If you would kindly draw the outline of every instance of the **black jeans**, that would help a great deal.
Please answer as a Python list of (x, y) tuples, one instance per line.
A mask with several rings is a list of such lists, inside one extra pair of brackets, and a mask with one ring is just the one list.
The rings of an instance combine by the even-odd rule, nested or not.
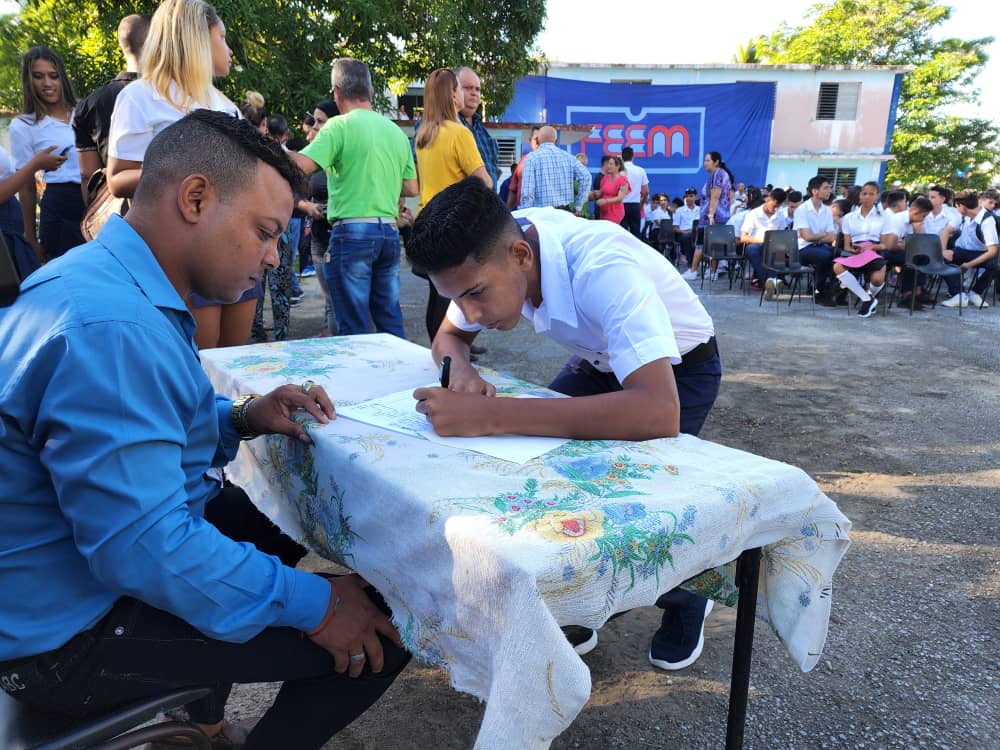
[[(335, 672), (333, 657), (293, 628), (268, 628), (244, 644), (213, 640), (175, 616), (124, 596), (95, 627), (78, 635), (62, 648), (32, 658), (16, 666), (29, 684), (14, 696), (37, 707), (81, 717), (97, 715), (142, 699), (189, 687), (211, 687), (213, 695), (187, 707), (193, 721), (208, 724), (221, 720), (232, 683), (285, 682), (275, 700), (251, 734), (246, 748), (319, 748), (377, 700), (409, 661), (410, 655), (380, 635), (385, 657), (384, 671), (374, 675), (367, 666), (356, 679)], [(252, 542), (260, 549), (293, 566), (306, 552), (258, 511), (239, 487), (228, 486), (206, 507), (206, 518), (234, 540)], [(370, 594), (383, 611), (389, 612), (379, 594)], [(8, 673), (10, 663), (0, 666), (0, 672)]]
[(641, 208), (639, 203), (627, 203), (623, 203), (624, 211), (624, 218), (620, 224), (636, 237), (640, 239), (641, 225)]

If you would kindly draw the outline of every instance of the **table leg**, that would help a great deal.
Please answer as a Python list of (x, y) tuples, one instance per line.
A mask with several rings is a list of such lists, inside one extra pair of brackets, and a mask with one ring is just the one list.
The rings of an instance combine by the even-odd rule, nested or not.
[(739, 590), (730, 695), (725, 746), (726, 750), (741, 750), (743, 742), (750, 676), (761, 549), (754, 548), (742, 551), (737, 563), (736, 579)]

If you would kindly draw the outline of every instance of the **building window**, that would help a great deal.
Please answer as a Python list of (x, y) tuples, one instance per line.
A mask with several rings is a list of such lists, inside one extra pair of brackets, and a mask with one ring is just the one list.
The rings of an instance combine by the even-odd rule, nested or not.
[(849, 187), (856, 184), (857, 168), (818, 168), (817, 175), (829, 181), (833, 188), (835, 196), (841, 186), (845, 185)]
[(857, 115), (857, 108), (861, 83), (821, 83), (819, 91), (816, 113), (816, 120), (855, 120)]
[(509, 168), (511, 164), (519, 161), (518, 146), (518, 139), (509, 137), (497, 137), (496, 139), (498, 146), (498, 168)]

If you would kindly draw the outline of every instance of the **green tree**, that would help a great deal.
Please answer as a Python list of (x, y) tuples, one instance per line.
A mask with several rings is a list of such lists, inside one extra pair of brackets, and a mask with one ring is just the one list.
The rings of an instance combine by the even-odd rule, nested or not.
[(761, 56), (770, 63), (878, 65), (912, 65), (915, 69), (904, 76), (891, 150), (897, 158), (888, 165), (887, 180), (899, 179), (910, 185), (927, 185), (950, 177), (972, 164), (977, 168), (976, 184), (988, 181), (988, 170), (1000, 162), (995, 123), (982, 119), (962, 119), (946, 113), (947, 107), (979, 100), (973, 84), (988, 58), (983, 50), (993, 37), (971, 39), (935, 38), (936, 29), (950, 17), (951, 8), (938, 4), (937, 0), (835, 0), (829, 3), (814, 5), (807, 16), (810, 24), (793, 28), (784, 23), (773, 34), (760, 40)]
[[(514, 81), (534, 70), (533, 45), (545, 19), (545, 0), (330, 0), (294, 0), (278, 3), (268, 0), (217, 0), (214, 4), (227, 28), (227, 39), (234, 52), (234, 66), (229, 77), (216, 84), (237, 103), (248, 89), (260, 90), (270, 107), (294, 117), (311, 110), (315, 102), (329, 94), (331, 61), (343, 56), (357, 57), (370, 65), (378, 95), (387, 87), (400, 94), (409, 82), (422, 79), (435, 67), (469, 65), (479, 72), (483, 80), (483, 98), (491, 112), (500, 113), (513, 96)], [(19, 13), (0, 19), (0, 106), (19, 112), (21, 92), (18, 56), (33, 44), (46, 44), (62, 54), (77, 94), (86, 94), (115, 75), (123, 64), (114, 33), (121, 17), (134, 12), (152, 13), (158, 3), (145, 0), (21, 0)]]
[(761, 62), (758, 45), (758, 40), (754, 38), (748, 41), (746, 45), (740, 45), (736, 54), (733, 55), (733, 62), (741, 64), (757, 64)]

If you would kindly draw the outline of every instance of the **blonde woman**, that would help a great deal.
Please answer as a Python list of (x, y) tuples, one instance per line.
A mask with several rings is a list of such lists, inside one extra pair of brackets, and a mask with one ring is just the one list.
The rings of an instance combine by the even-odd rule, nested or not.
[[(452, 70), (443, 68), (432, 72), (425, 83), (423, 116), (415, 138), (416, 163), (420, 187), (418, 213), (437, 193), (467, 177), (478, 177), (490, 188), (493, 183), (487, 172), (471, 131), (457, 120), (461, 95), (456, 74)], [(450, 302), (438, 294), (429, 279), (429, 296), (425, 319), (429, 337), (432, 342)]]
[[(131, 197), (140, 178), (144, 154), (151, 140), (166, 127), (196, 109), (212, 109), (240, 117), (239, 109), (213, 86), (212, 78), (228, 76), (232, 53), (226, 42), (226, 29), (215, 8), (202, 0), (165, 0), (154, 13), (141, 60), (142, 77), (124, 89), (116, 101), (111, 123), (109, 142), (108, 184), (112, 192), (118, 197)], [(196, 322), (195, 340), (200, 349), (246, 344), (248, 339), (256, 305), (263, 288), (258, 284), (234, 304), (221, 305), (194, 295), (187, 302)]]

